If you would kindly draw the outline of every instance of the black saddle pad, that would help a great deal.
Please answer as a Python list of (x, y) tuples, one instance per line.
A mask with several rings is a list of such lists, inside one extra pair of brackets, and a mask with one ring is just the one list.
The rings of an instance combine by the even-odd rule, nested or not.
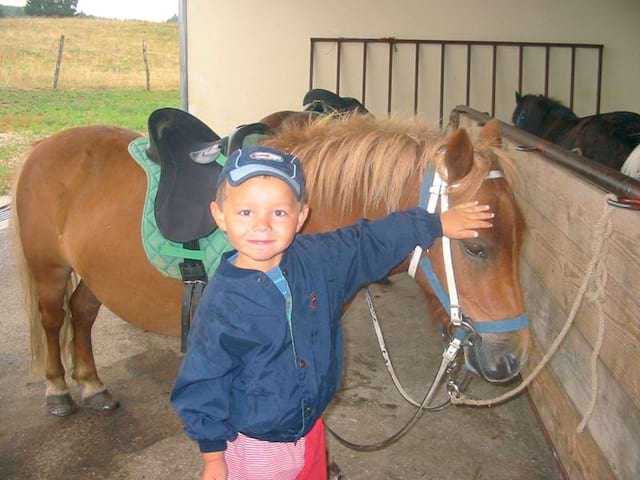
[(222, 168), (216, 161), (209, 163), (197, 163), (191, 156), (192, 152), (214, 151), (221, 138), (204, 123), (192, 115), (179, 109), (165, 108), (155, 111), (151, 114), (148, 121), (150, 142), (148, 153), (149, 157), (161, 165), (161, 174), (155, 202), (155, 217), (161, 233), (169, 240), (179, 243), (185, 243), (209, 235), (217, 227), (210, 212), (210, 204), (215, 197), (218, 176)]

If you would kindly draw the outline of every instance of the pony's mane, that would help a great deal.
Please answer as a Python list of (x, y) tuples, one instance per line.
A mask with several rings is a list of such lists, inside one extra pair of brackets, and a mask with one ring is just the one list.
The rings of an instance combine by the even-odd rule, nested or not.
[[(329, 202), (342, 213), (350, 210), (359, 201), (363, 206), (363, 215), (382, 210), (386, 212), (398, 210), (410, 182), (421, 181), (424, 169), (429, 163), (442, 172), (444, 164), (445, 133), (417, 118), (403, 119), (376, 119), (372, 116), (355, 114), (343, 116), (328, 116), (302, 125), (298, 123), (286, 124), (272, 137), (264, 141), (266, 145), (293, 153), (301, 159), (304, 165), (308, 193), (323, 205)], [(474, 146), (474, 168), (459, 184), (455, 191), (455, 195), (472, 196), (478, 190), (488, 171), (492, 168), (500, 168), (511, 180), (514, 171), (511, 160), (502, 152), (478, 141)]]
[(552, 112), (559, 115), (563, 117), (573, 118), (577, 118), (576, 114), (568, 107), (561, 102), (561, 101), (551, 97), (547, 97), (543, 95), (537, 95), (533, 97), (536, 98), (541, 108), (546, 112)]

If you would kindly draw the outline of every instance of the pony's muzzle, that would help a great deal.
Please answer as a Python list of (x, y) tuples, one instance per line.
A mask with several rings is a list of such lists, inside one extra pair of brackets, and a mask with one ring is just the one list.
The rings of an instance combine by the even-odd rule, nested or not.
[(487, 334), (477, 335), (474, 342), (470, 345), (464, 347), (465, 362), (466, 368), (479, 375), (488, 382), (497, 383), (507, 382), (517, 376), (525, 363), (528, 355), (527, 349), (520, 347), (519, 334), (518, 332), (507, 335), (501, 334)]

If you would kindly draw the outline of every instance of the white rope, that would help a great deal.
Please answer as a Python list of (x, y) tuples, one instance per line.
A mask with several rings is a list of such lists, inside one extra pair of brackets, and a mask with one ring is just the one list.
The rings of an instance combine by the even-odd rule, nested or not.
[[(383, 359), (385, 365), (390, 375), (395, 386), (398, 391), (406, 401), (416, 407), (423, 408), (429, 403), (419, 402), (412, 398), (404, 388), (397, 376), (384, 340), (384, 338), (370, 293), (368, 288), (365, 288), (365, 297), (369, 310), (370, 315)], [(429, 400), (430, 400), (436, 387), (439, 385), (441, 374), (438, 374), (438, 383), (434, 383), (429, 387), (432, 391), (428, 391)]]
[[(596, 405), (599, 387), (599, 380), (597, 370), (597, 364), (599, 355), (604, 339), (606, 322), (604, 313), (603, 304), (606, 299), (606, 294), (605, 290), (608, 278), (608, 274), (605, 261), (608, 250), (607, 242), (603, 242), (599, 256), (599, 260), (594, 270), (594, 281), (592, 284), (592, 291), (586, 293), (588, 300), (593, 303), (597, 310), (599, 319), (598, 332), (591, 356), (591, 396), (589, 405), (576, 431), (581, 434), (592, 415)], [(610, 214), (605, 223), (596, 225), (595, 235), (601, 235), (605, 238), (609, 237), (612, 233), (613, 227)]]
[(495, 398), (487, 400), (477, 400), (468, 398), (463, 395), (451, 397), (452, 403), (461, 405), (484, 406), (491, 406), (511, 398), (523, 391), (537, 376), (551, 359), (566, 336), (573, 323), (578, 310), (594, 275), (598, 281), (594, 292), (588, 296), (596, 303), (600, 315), (600, 325), (598, 335), (591, 358), (592, 391), (590, 404), (578, 428), (578, 432), (581, 432), (592, 414), (597, 398), (598, 387), (597, 366), (597, 360), (604, 336), (604, 325), (605, 321), (601, 301), (603, 297), (607, 278), (605, 262), (605, 242), (612, 232), (611, 216), (614, 209), (608, 203), (608, 198), (616, 198), (609, 193), (605, 198), (605, 210), (595, 226), (592, 247), (592, 257), (589, 263), (583, 280), (564, 326), (541, 361), (522, 383), (508, 392)]

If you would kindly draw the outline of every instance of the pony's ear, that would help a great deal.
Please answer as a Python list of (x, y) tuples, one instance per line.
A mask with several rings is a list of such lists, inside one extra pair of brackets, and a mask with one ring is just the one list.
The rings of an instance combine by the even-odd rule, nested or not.
[(522, 95), (517, 91), (515, 91), (515, 95), (516, 103), (518, 104), (520, 103), (522, 99)]
[(465, 176), (470, 172), (473, 165), (473, 145), (467, 133), (464, 129), (457, 129), (448, 140), (445, 155), (445, 163), (447, 168), (448, 176), (447, 182), (451, 184), (459, 180)]
[(493, 147), (501, 147), (502, 145), (501, 133), (500, 130), (499, 123), (496, 119), (492, 119), (481, 129), (480, 133), (480, 137), (481, 141)]

